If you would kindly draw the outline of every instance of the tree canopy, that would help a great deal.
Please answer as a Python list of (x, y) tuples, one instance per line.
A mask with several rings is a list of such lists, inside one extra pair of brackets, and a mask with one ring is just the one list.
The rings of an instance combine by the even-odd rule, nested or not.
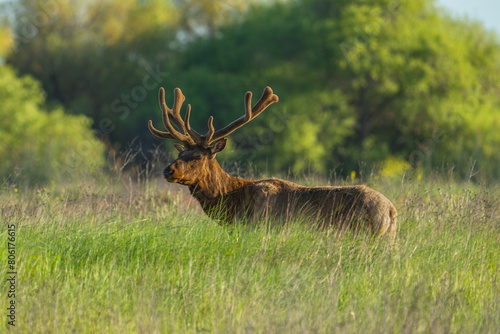
[[(498, 147), (499, 96), (498, 92), (500, 48), (497, 37), (476, 23), (453, 19), (436, 8), (432, 2), (415, 0), (399, 3), (388, 1), (306, 1), (289, 4), (278, 3), (270, 7), (254, 9), (242, 22), (222, 28), (220, 36), (212, 36), (192, 45), (185, 60), (183, 71), (187, 87), (197, 87), (194, 81), (200, 82), (200, 72), (206, 77), (224, 78), (211, 81), (211, 92), (201, 89), (191, 93), (198, 99), (218, 91), (236, 95), (226, 87), (260, 87), (269, 83), (282, 98), (281, 103), (291, 117), (286, 130), (276, 135), (276, 140), (262, 152), (262, 158), (273, 156), (273, 166), (280, 169), (292, 166), (295, 171), (304, 169), (307, 160), (313, 169), (322, 171), (341, 162), (353, 169), (359, 161), (380, 162), (392, 156), (428, 167), (447, 165), (467, 170), (469, 160), (477, 160), (484, 169), (494, 173), (498, 160), (494, 147)], [(228, 100), (220, 96), (217, 101)]]
[(160, 143), (147, 132), (146, 120), (161, 121), (156, 99), (158, 88), (163, 85), (169, 93), (179, 86), (193, 108), (191, 124), (200, 131), (205, 131), (207, 117), (214, 115), (216, 127), (222, 127), (243, 114), (243, 95), (248, 90), (253, 91), (255, 101), (265, 86), (270, 85), (281, 100), (250, 124), (232, 135), (234, 152), (226, 158), (242, 162), (249, 161), (273, 171), (312, 171), (326, 173), (333, 168), (356, 170), (359, 163), (387, 165), (390, 161), (406, 161), (414, 166), (454, 168), (465, 175), (472, 161), (486, 174), (500, 176), (497, 149), (500, 145), (499, 123), (500, 119), (500, 45), (497, 35), (475, 22), (451, 17), (431, 1), (413, 0), (398, 2), (387, 0), (364, 1), (324, 0), (230, 2), (197, 0), (183, 1), (58, 1), (53, 3), (36, 0), (22, 0), (15, 4), (10, 24), (14, 27), (16, 45), (5, 61), (23, 74), (29, 74), (40, 80), (50, 103), (62, 104), (69, 112), (92, 117), (97, 134), (123, 146), (137, 136), (146, 147)]

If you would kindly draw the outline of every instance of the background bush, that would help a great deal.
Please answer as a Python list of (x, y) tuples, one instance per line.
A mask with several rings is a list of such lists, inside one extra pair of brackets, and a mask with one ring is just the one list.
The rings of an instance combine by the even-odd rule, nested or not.
[(17, 77), (13, 69), (7, 66), (0, 66), (0, 99), (2, 103), (0, 110), (0, 136), (1, 140), (0, 151), (0, 179), (12, 177), (31, 182), (43, 182), (49, 180), (58, 180), (72, 178), (102, 167), (104, 162), (104, 144), (99, 141), (91, 129), (91, 119), (82, 115), (66, 115), (61, 107), (48, 111), (45, 106), (45, 98), (39, 83), (31, 77)]

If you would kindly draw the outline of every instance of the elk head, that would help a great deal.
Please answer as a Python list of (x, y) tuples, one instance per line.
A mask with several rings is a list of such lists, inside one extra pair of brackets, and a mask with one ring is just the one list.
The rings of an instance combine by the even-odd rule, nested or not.
[(164, 170), (164, 177), (170, 182), (178, 183), (190, 186), (198, 184), (203, 179), (207, 177), (218, 165), (215, 159), (216, 154), (224, 149), (226, 144), (226, 136), (256, 117), (270, 105), (278, 101), (278, 96), (274, 94), (270, 87), (266, 87), (261, 98), (252, 109), (251, 105), (252, 93), (248, 91), (245, 96), (245, 114), (222, 129), (215, 131), (213, 124), (213, 117), (211, 116), (208, 121), (208, 131), (205, 135), (201, 135), (196, 131), (190, 127), (189, 121), (191, 106), (187, 106), (184, 121), (180, 115), (180, 110), (185, 99), (180, 89), (176, 88), (174, 91), (174, 101), (172, 109), (168, 108), (165, 102), (165, 92), (163, 88), (160, 88), (159, 95), (159, 102), (163, 117), (163, 122), (168, 132), (160, 131), (153, 127), (151, 119), (148, 124), (149, 129), (155, 136), (165, 139), (173, 139), (179, 142), (174, 145), (179, 152), (178, 158)]

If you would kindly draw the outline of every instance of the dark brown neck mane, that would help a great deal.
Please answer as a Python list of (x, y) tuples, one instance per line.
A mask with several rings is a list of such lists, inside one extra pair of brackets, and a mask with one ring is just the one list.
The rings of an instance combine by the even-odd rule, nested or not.
[(189, 186), (190, 193), (198, 200), (203, 207), (208, 204), (217, 204), (224, 196), (242, 189), (245, 186), (253, 182), (248, 180), (231, 176), (224, 171), (219, 164), (216, 159), (213, 159), (208, 167), (207, 171), (201, 179), (195, 184)]

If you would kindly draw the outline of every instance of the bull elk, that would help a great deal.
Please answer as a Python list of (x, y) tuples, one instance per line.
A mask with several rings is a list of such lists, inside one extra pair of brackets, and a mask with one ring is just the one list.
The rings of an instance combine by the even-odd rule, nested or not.
[(199, 202), (205, 213), (213, 219), (226, 223), (241, 221), (252, 222), (269, 219), (288, 219), (300, 216), (321, 226), (333, 226), (357, 230), (367, 228), (377, 235), (387, 234), (393, 240), (396, 233), (396, 221), (397, 211), (389, 199), (379, 192), (364, 185), (333, 187), (306, 187), (284, 180), (274, 178), (262, 180), (249, 180), (231, 176), (224, 171), (215, 158), (217, 153), (224, 149), (227, 141), (225, 137), (252, 120), (265, 110), (268, 106), (278, 101), (278, 96), (274, 94), (270, 87), (266, 87), (261, 98), (252, 108), (251, 104), (252, 92), (247, 92), (244, 99), (245, 114), (222, 129), (215, 131), (212, 116), (208, 121), (208, 132), (202, 136), (189, 125), (191, 106), (187, 106), (184, 120), (179, 113), (185, 98), (179, 88), (174, 89), (174, 102), (171, 110), (165, 102), (165, 91), (161, 87), (159, 93), (159, 102), (162, 112), (164, 125), (169, 132), (165, 132), (155, 129), (150, 119), (149, 130), (156, 136), (163, 139), (171, 139), (181, 142), (173, 144), (179, 152), (178, 158), (163, 171), (164, 177), (168, 182), (177, 183), (188, 186), (191, 193)]

